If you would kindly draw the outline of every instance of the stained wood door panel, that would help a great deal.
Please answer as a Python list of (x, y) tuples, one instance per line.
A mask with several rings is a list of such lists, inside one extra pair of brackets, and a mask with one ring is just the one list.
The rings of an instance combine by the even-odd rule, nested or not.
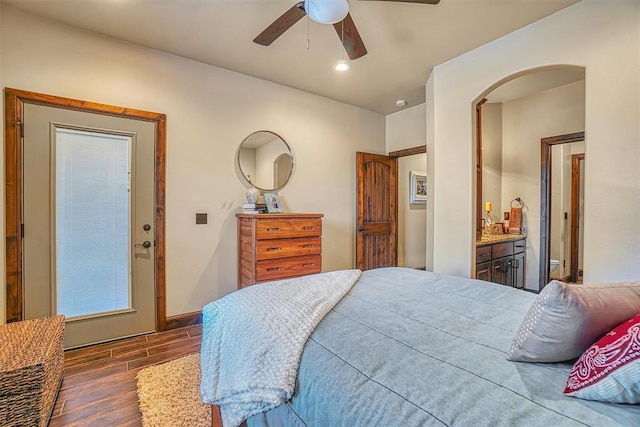
[(397, 265), (397, 159), (387, 156), (357, 152), (357, 172), (358, 176), (357, 193), (356, 267), (364, 270)]
[(391, 247), (390, 238), (386, 235), (369, 235), (364, 238), (365, 252), (367, 255), (364, 260), (364, 264), (366, 269), (395, 266), (395, 255), (389, 248)]

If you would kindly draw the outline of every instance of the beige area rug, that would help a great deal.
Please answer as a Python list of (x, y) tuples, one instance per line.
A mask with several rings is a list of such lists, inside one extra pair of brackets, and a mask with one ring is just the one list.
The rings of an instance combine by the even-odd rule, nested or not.
[(188, 427), (211, 426), (210, 406), (202, 403), (199, 390), (201, 376), (200, 369), (200, 356), (196, 353), (173, 361), (143, 369), (137, 374), (137, 388), (140, 408), (142, 415), (142, 426), (147, 427)]

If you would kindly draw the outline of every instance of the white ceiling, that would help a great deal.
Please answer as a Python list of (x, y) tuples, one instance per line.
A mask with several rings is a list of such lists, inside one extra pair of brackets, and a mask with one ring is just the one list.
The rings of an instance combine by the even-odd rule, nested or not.
[(251, 41), (274, 20), (295, 4), (297, 0), (0, 0), (4, 3), (23, 10), (92, 31), (303, 90), (384, 114), (398, 111), (394, 101), (404, 98), (410, 107), (424, 102), (424, 86), (432, 67), (553, 13), (580, 0), (441, 0), (439, 5), (431, 5), (382, 1), (350, 0), (350, 13), (368, 50), (367, 55), (352, 62), (352, 69), (345, 73), (335, 72), (331, 65), (343, 55), (340, 40), (332, 26), (318, 24), (304, 18), (268, 47), (257, 45)]

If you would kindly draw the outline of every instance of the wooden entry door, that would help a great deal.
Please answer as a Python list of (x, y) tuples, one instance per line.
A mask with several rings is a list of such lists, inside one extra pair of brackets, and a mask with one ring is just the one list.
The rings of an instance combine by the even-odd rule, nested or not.
[[(7, 322), (21, 321), (27, 317), (25, 310), (24, 263), (26, 256), (23, 238), (28, 231), (29, 225), (23, 226), (24, 208), (24, 170), (23, 133), (25, 141), (29, 130), (29, 125), (25, 125), (25, 110), (35, 106), (45, 106), (54, 108), (136, 120), (153, 124), (152, 149), (154, 160), (154, 198), (149, 230), (143, 226), (143, 231), (149, 231), (149, 249), (154, 247), (155, 257), (153, 275), (155, 279), (155, 329), (161, 331), (166, 328), (164, 245), (165, 142), (166, 116), (161, 114), (30, 92), (5, 88), (5, 159), (6, 181), (5, 193), (6, 197), (6, 275), (7, 299), (6, 304)], [(146, 256), (147, 245), (141, 244), (142, 248), (136, 246), (135, 250), (140, 252), (140, 256)], [(78, 133), (76, 128), (72, 133)]]
[(362, 270), (393, 266), (397, 266), (397, 159), (387, 156), (361, 152), (356, 152), (357, 174), (356, 267)]

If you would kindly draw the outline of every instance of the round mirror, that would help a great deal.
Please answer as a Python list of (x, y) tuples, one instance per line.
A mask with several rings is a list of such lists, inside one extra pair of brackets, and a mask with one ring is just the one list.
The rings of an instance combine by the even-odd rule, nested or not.
[(271, 131), (256, 131), (244, 139), (239, 148), (237, 160), (239, 168), (244, 178), (255, 187), (263, 191), (274, 191), (283, 187), (288, 181), (292, 173), (294, 164), (292, 151), (289, 145), (278, 135)]

